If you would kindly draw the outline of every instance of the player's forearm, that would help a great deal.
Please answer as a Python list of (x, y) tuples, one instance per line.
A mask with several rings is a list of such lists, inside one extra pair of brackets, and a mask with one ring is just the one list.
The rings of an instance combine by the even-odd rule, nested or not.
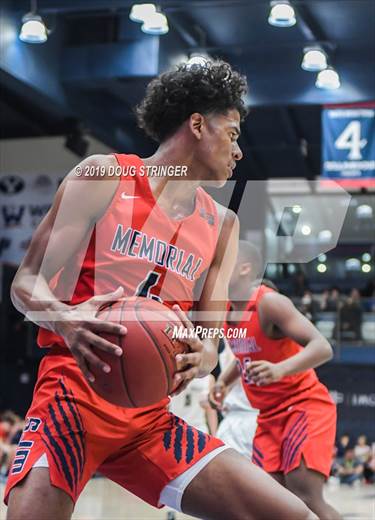
[(279, 365), (282, 369), (284, 376), (294, 375), (295, 374), (313, 368), (317, 367), (333, 358), (333, 353), (332, 349), (328, 341), (321, 337), (318, 337), (309, 342), (301, 352), (279, 363)]
[(11, 288), (11, 300), (15, 307), (31, 321), (53, 332), (58, 333), (57, 326), (66, 311), (72, 308), (57, 300), (51, 291), (46, 280), (41, 276), (35, 275), (25, 272), (21, 272), (16, 275)]
[(226, 386), (230, 386), (240, 377), (240, 373), (237, 361), (236, 359), (233, 359), (226, 369), (222, 372), (218, 379), (218, 382), (223, 382)]
[(217, 345), (213, 341), (209, 339), (204, 339), (206, 340), (202, 340), (203, 345), (202, 360), (200, 367), (199, 374), (198, 372), (198, 377), (204, 377), (210, 374), (216, 366), (218, 362), (218, 356)]
[(213, 410), (209, 405), (206, 410), (206, 414), (207, 424), (209, 429), (209, 433), (215, 437), (216, 433), (218, 426), (218, 418), (216, 410)]

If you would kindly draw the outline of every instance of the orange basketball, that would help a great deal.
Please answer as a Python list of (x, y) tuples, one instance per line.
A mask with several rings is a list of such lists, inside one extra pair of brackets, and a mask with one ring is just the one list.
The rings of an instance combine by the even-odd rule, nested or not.
[(174, 327), (179, 327), (183, 324), (178, 317), (171, 309), (155, 300), (145, 298), (136, 297), (120, 300), (115, 303), (101, 309), (98, 314), (99, 319), (123, 324), (129, 330), (125, 336), (102, 334), (102, 337), (121, 347), (124, 354), (120, 357), (95, 349), (95, 353), (111, 367), (111, 372), (107, 374), (101, 371), (90, 368), (96, 380), (91, 384), (95, 391), (102, 397), (115, 405), (132, 408), (149, 406), (167, 397), (173, 390), (173, 378), (177, 368), (175, 358), (176, 354), (185, 352), (189, 349), (186, 344), (172, 338)]

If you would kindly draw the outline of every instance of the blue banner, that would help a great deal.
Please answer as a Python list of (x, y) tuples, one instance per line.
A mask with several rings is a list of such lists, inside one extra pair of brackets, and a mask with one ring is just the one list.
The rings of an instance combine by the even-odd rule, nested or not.
[(365, 185), (373, 184), (375, 179), (375, 105), (367, 107), (345, 107), (325, 108), (322, 113), (322, 150), (323, 156), (322, 173), (323, 177), (338, 181), (349, 181), (356, 180)]

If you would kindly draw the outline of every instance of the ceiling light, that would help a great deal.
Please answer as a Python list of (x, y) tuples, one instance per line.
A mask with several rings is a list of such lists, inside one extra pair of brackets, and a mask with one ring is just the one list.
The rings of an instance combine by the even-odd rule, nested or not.
[(359, 271), (361, 267), (361, 263), (360, 263), (359, 259), (355, 258), (350, 258), (346, 260), (345, 263), (346, 270), (351, 271)]
[(338, 89), (341, 85), (339, 75), (332, 67), (329, 67), (319, 72), (315, 83), (316, 87), (321, 89), (330, 90)]
[(271, 9), (270, 14), (268, 20), (269, 24), (278, 27), (290, 27), (296, 24), (296, 20), (295, 13), (293, 8), (287, 0), (277, 0), (271, 2)]
[(373, 214), (373, 212), (372, 207), (366, 204), (360, 204), (356, 209), (356, 216), (360, 219), (368, 219), (372, 218)]
[(317, 271), (321, 273), (325, 273), (327, 270), (327, 266), (323, 263), (321, 263), (317, 265)]
[(296, 204), (298, 205), (294, 205), (292, 208), (293, 213), (297, 214), (301, 213), (302, 209), (300, 205)]
[(144, 33), (154, 35), (163, 35), (168, 33), (169, 29), (167, 17), (163, 13), (155, 12), (148, 15), (143, 24), (141, 28)]
[(304, 70), (309, 71), (316, 72), (321, 71), (327, 68), (327, 57), (325, 53), (321, 48), (317, 48), (308, 47), (304, 49), (304, 55), (303, 60), (301, 66)]
[(190, 54), (190, 57), (187, 63), (188, 66), (197, 65), (204, 66), (210, 59), (209, 55), (205, 53), (194, 53)]
[(306, 236), (307, 236), (311, 234), (311, 227), (308, 225), (303, 225), (301, 229), (302, 234)]
[(132, 6), (129, 16), (130, 20), (131, 20), (138, 23), (144, 23), (147, 18), (151, 15), (156, 12), (156, 7), (154, 4), (150, 3), (147, 3), (143, 4), (136, 4)]
[(326, 262), (327, 258), (328, 257), (324, 254), (322, 254), (318, 256), (318, 258), (319, 262), (323, 263)]
[(371, 265), (366, 263), (367, 264), (363, 264), (362, 267), (362, 271), (365, 273), (369, 273), (371, 270)]
[(323, 230), (318, 233), (318, 240), (321, 242), (329, 242), (332, 238), (332, 232), (329, 230)]
[(34, 12), (30, 12), (25, 15), (22, 19), (22, 25), (21, 30), (19, 36), (20, 40), (26, 43), (43, 43), (47, 40), (48, 36), (47, 29), (41, 17)]
[(369, 253), (364, 253), (362, 256), (362, 261), (365, 262), (370, 262), (371, 260), (371, 254)]

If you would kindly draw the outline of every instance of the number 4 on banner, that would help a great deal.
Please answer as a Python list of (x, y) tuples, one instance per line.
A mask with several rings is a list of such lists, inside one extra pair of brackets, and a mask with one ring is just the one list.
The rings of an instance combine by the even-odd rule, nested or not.
[(335, 147), (340, 150), (344, 150), (346, 149), (350, 150), (348, 158), (352, 160), (358, 160), (362, 159), (361, 149), (365, 147), (367, 143), (367, 139), (361, 139), (361, 125), (360, 121), (352, 121), (346, 126), (344, 130), (339, 136), (335, 142)]

